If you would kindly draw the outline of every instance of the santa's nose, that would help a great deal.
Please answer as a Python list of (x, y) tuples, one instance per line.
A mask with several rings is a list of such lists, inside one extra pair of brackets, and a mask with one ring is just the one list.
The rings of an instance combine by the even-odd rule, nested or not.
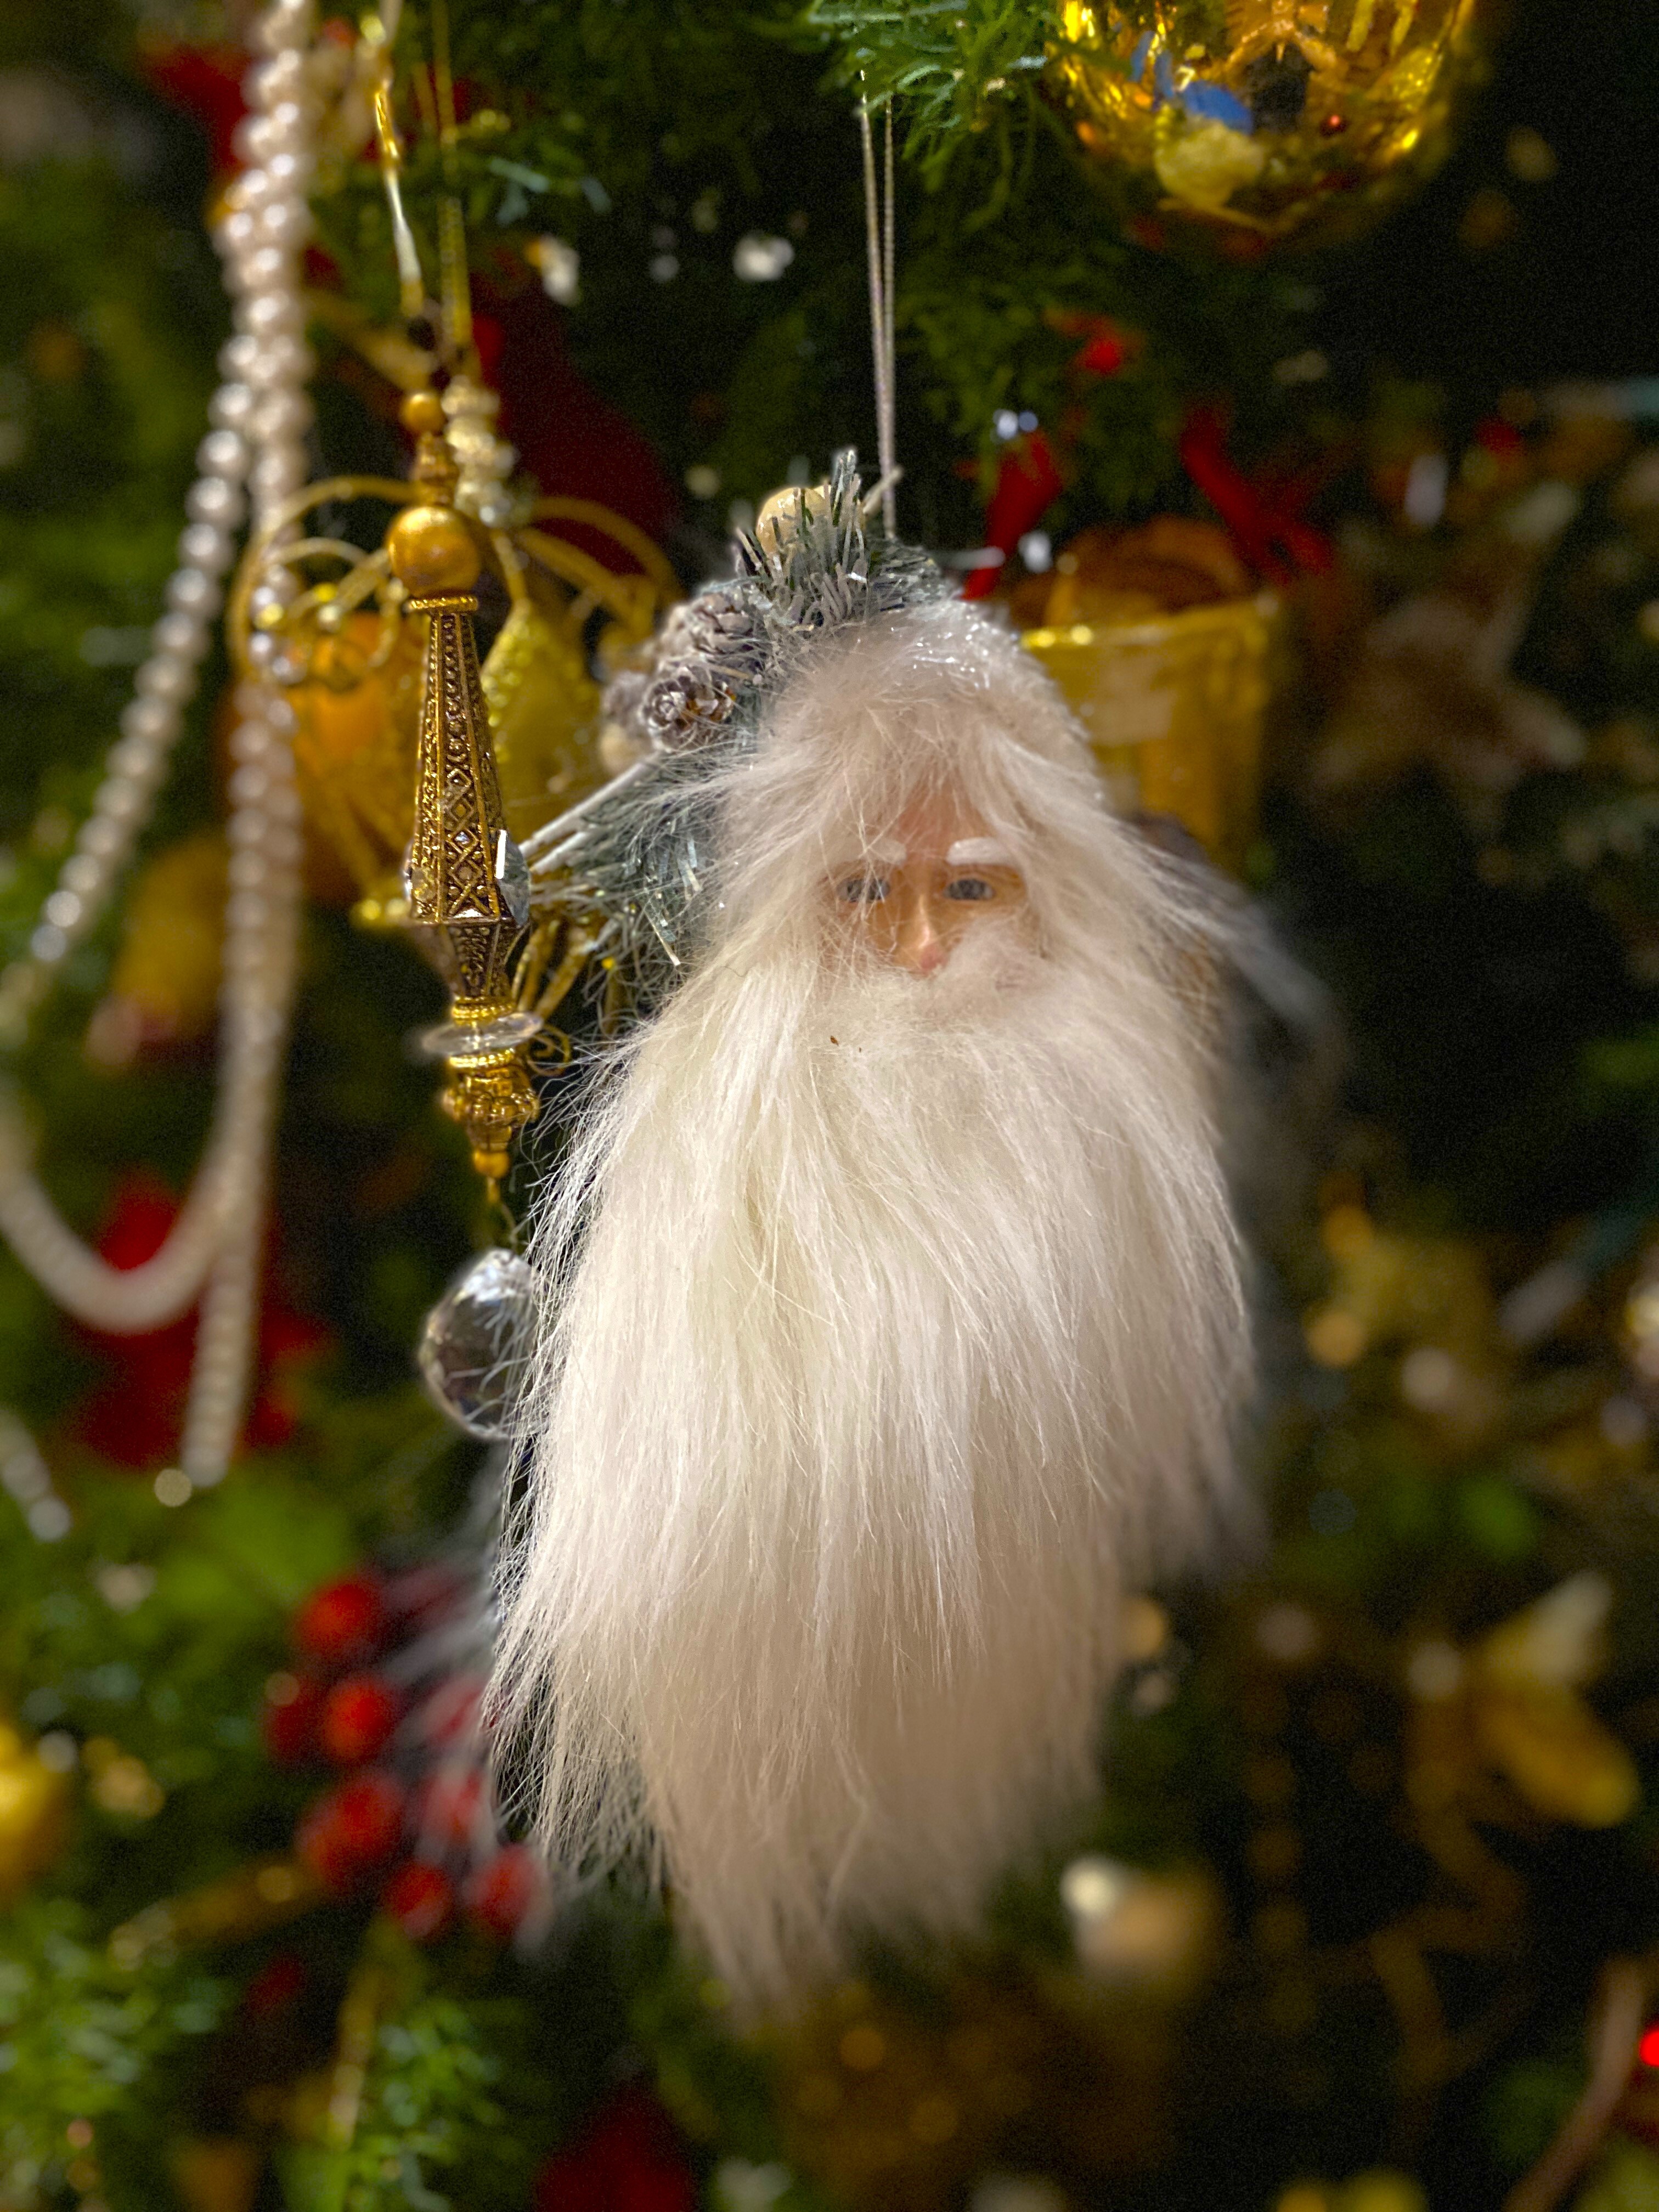
[(929, 976), (944, 964), (951, 951), (948, 939), (941, 932), (933, 899), (924, 890), (916, 890), (904, 902), (895, 940), (892, 956), (896, 963), (918, 976)]

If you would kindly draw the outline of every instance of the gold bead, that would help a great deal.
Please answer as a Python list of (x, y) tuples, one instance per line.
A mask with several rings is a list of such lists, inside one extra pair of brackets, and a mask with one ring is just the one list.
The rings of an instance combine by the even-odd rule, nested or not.
[(405, 509), (392, 524), (386, 542), (394, 573), (411, 598), (470, 592), (480, 573), (480, 556), (467, 523), (453, 508), (418, 506)]
[(794, 534), (804, 520), (810, 521), (828, 511), (830, 494), (826, 484), (811, 487), (786, 487), (772, 493), (761, 505), (753, 535), (763, 551), (774, 556), (781, 552), (787, 539)]
[(437, 393), (426, 390), (418, 390), (407, 395), (401, 403), (398, 412), (402, 425), (413, 434), (435, 434), (444, 430), (446, 419), (441, 400)]

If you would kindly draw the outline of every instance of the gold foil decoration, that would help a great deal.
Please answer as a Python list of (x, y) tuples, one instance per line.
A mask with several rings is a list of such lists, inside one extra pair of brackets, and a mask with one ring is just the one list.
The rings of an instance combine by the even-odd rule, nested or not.
[[(294, 534), (308, 509), (367, 495), (401, 507), (421, 498), (420, 487), (381, 478), (335, 477), (312, 486), (285, 505), (244, 561), (232, 593), (228, 629), (240, 667), (250, 666), (252, 639), (262, 631), (279, 653), (270, 672), (284, 689), (295, 713), (295, 750), (307, 820), (340, 861), (360, 895), (354, 918), (373, 928), (406, 922), (400, 872), (410, 834), (424, 642), (385, 548), (369, 554), (338, 540)], [(620, 574), (573, 543), (528, 525), (492, 528), (479, 549), (506, 583), (513, 605), (481, 671), (507, 830), (519, 840), (599, 787), (608, 773), (599, 750), (599, 686), (589, 672), (585, 629), (596, 613), (606, 618), (599, 657), (612, 659), (650, 636), (660, 610), (678, 596), (675, 576), (656, 546), (624, 519), (591, 501), (548, 497), (529, 506), (534, 520), (578, 523), (608, 538), (639, 567)], [(253, 589), (275, 569), (294, 579), (286, 603), (254, 612)], [(467, 515), (465, 471), (462, 470), (453, 503)]]
[(600, 689), (589, 673), (579, 636), (554, 622), (523, 586), (484, 662), (482, 685), (489, 712), (506, 823), (511, 835), (521, 840), (551, 817), (586, 796), (605, 779), (592, 737), (600, 707)]
[(1127, 811), (1173, 816), (1221, 866), (1238, 871), (1255, 833), (1264, 729), (1273, 681), (1280, 608), (1276, 595), (1266, 593), (1120, 622), (1097, 620), (1026, 629), (1022, 641), (1048, 671), (1078, 716), (1117, 803)]
[(382, 614), (356, 609), (319, 635), (310, 658), (310, 675), (288, 694), (296, 714), (294, 745), (301, 795), (308, 821), (340, 859), (362, 896), (357, 917), (369, 926), (384, 925), (401, 917), (400, 869), (412, 821), (410, 766), (416, 743), (420, 695), (421, 660), (415, 630), (392, 609)]

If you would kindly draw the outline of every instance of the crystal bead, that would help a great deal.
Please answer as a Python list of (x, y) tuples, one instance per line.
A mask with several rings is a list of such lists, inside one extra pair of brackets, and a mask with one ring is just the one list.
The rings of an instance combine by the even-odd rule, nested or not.
[(494, 1249), (467, 1263), (427, 1317), (416, 1350), (420, 1373), (434, 1401), (467, 1433), (485, 1441), (499, 1441), (513, 1434), (534, 1354), (537, 1307), (535, 1275), (527, 1262), (509, 1250)]

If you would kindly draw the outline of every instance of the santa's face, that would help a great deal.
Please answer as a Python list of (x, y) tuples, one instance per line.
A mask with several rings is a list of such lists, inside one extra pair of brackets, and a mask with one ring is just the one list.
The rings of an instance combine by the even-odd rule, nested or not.
[(945, 791), (916, 798), (904, 809), (887, 835), (874, 841), (868, 852), (832, 870), (828, 890), (834, 926), (842, 935), (920, 979), (934, 975), (980, 921), (1024, 915), (1027, 902), (1025, 883), (1006, 848), (958, 793)]

